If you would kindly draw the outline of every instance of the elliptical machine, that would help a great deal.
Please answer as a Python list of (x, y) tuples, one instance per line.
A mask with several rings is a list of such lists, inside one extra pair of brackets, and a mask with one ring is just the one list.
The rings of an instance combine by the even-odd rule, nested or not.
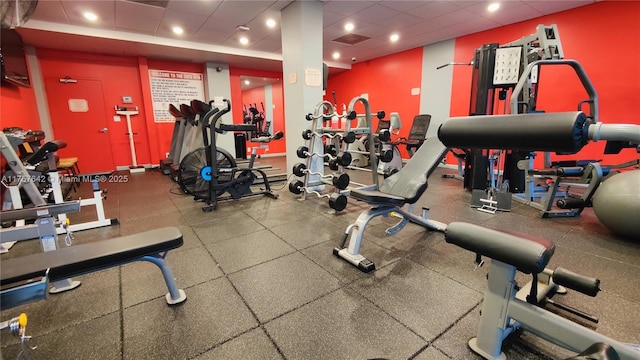
[[(193, 195), (195, 200), (203, 200), (208, 204), (203, 207), (203, 211), (214, 211), (219, 200), (237, 199), (251, 196), (264, 195), (275, 199), (279, 196), (271, 191), (270, 185), (265, 172), (259, 169), (254, 169), (251, 165), (247, 168), (238, 168), (235, 160), (227, 151), (216, 147), (216, 141), (217, 133), (224, 133), (228, 131), (251, 132), (256, 131), (256, 124), (224, 124), (220, 122), (221, 117), (232, 109), (230, 100), (225, 99), (226, 109), (218, 110), (211, 100), (208, 105), (210, 109), (201, 119), (204, 147), (197, 149), (185, 156), (180, 165), (178, 181), (183, 191), (188, 194)], [(262, 178), (260, 191), (251, 188), (258, 176)]]

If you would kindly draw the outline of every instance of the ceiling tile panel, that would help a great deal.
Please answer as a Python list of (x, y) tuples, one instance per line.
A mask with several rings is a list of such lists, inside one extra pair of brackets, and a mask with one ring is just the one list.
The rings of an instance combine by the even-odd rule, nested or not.
[(492, 14), (485, 15), (485, 17), (501, 25), (505, 25), (522, 21), (541, 16), (543, 14), (531, 8), (524, 4), (519, 4), (509, 8), (501, 9), (497, 12)]
[(401, 13), (395, 16), (388, 18), (380, 24), (389, 28), (398, 30), (399, 29), (404, 29), (408, 27), (411, 27), (417, 24), (424, 23), (424, 19), (408, 14)]
[(590, 4), (596, 1), (578, 1), (580, 0), (570, 1), (564, 1), (527, 1), (527, 5), (532, 8), (540, 12), (545, 15), (566, 10), (573, 8), (582, 6)]
[(455, 11), (460, 9), (460, 8), (448, 2), (442, 1), (431, 1), (410, 11), (411, 15), (419, 17), (423, 19), (432, 19)]
[(148, 33), (154, 33), (158, 27), (164, 13), (165, 9), (153, 6), (123, 1), (116, 1), (116, 27), (120, 29), (133, 29)]
[[(115, 24), (115, 7), (113, 3), (108, 1), (61, 1), (62, 5), (69, 21), (69, 24), (83, 26), (107, 28), (114, 28)], [(91, 22), (85, 19), (83, 14), (86, 12), (92, 12), (98, 16), (98, 20)]]
[(342, 27), (345, 20), (345, 16), (341, 14), (337, 14), (330, 11), (325, 10), (323, 13), (323, 27), (332, 26), (334, 25)]
[(412, 12), (409, 10), (411, 10), (423, 5), (421, 4), (425, 3), (421, 1), (381, 1), (378, 3), (382, 6), (386, 7), (403, 12)]
[(200, 15), (183, 12), (175, 10), (166, 10), (159, 26), (158, 31), (162, 29), (167, 29), (171, 30), (172, 26), (178, 26), (182, 27), (185, 31), (185, 33), (193, 33), (197, 31), (203, 24), (207, 20), (208, 16), (206, 15)]
[(263, 51), (277, 53), (281, 53), (282, 45), (281, 37), (281, 33), (278, 31), (271, 34), (265, 38), (254, 44), (252, 47), (253, 50)]
[(368, 22), (377, 23), (382, 23), (391, 18), (402, 13), (396, 10), (395, 10), (376, 4), (373, 5), (368, 7), (363, 10), (356, 13), (351, 16), (353, 18), (357, 20), (363, 20)]
[(62, 23), (68, 23), (68, 19), (66, 15), (63, 7), (60, 1), (40, 1), (37, 6), (33, 14), (32, 13), (32, 18), (44, 21), (48, 21)]
[(465, 9), (459, 9), (459, 10), (446, 14), (440, 16), (432, 19), (432, 21), (436, 22), (444, 26), (448, 26), (460, 24), (474, 20), (478, 16)]
[(199, 15), (203, 15), (208, 16), (212, 14), (223, 1), (221, 0), (204, 0), (194, 1), (174, 0), (170, 0), (167, 6), (166, 10), (176, 10), (182, 12)]
[(470, 20), (459, 24), (455, 26), (461, 34), (469, 34), (497, 27), (499, 26), (499, 24), (491, 20), (485, 18), (479, 17)]
[(258, 9), (249, 7), (250, 8), (242, 8), (236, 5), (232, 6), (228, 2), (224, 2), (221, 6), (219, 6), (212, 16), (203, 24), (203, 28), (223, 32), (230, 32), (234, 31), (238, 25), (244, 25), (248, 23), (262, 11), (262, 8)]
[(441, 25), (433, 21), (426, 21), (424, 20), (420, 22), (408, 27), (403, 28), (402, 31), (406, 33), (418, 35), (423, 35), (441, 28)]
[[(498, 10), (492, 13), (487, 10), (489, 2), (469, 1), (460, 2), (462, 1), (456, 1), (455, 4), (461, 7), (480, 15), (486, 16), (488, 14), (497, 14), (507, 9), (517, 8), (522, 6), (524, 2), (515, 0), (505, 1), (500, 2), (500, 6)], [(465, 5), (461, 5), (460, 3), (469, 3)]]
[(219, 45), (223, 43), (230, 34), (226, 32), (218, 32), (207, 29), (200, 29), (189, 37), (193, 41), (212, 44)]
[(374, 3), (370, 1), (344, 1), (332, 0), (334, 1), (323, 2), (323, 9), (334, 13), (341, 14), (344, 16), (350, 16), (367, 8), (374, 5)]
[(385, 26), (373, 24), (364, 28), (360, 29), (355, 33), (372, 38), (380, 36), (390, 36), (391, 33), (394, 32), (394, 28), (390, 28)]

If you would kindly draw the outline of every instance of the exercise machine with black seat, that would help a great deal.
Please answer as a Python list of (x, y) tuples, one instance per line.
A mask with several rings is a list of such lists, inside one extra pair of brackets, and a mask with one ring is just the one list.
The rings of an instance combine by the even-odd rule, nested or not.
[[(206, 202), (203, 211), (212, 211), (216, 209), (218, 201), (262, 195), (275, 199), (279, 196), (271, 190), (270, 184), (265, 172), (259, 169), (237, 167), (234, 157), (223, 149), (217, 148), (216, 143), (217, 135), (232, 131), (252, 132), (256, 126), (252, 124), (224, 124), (220, 121), (222, 116), (230, 112), (231, 108), (231, 100), (223, 99), (226, 109), (218, 110), (213, 101), (208, 102), (211, 110), (200, 119), (203, 141), (205, 146), (196, 150), (188, 155), (182, 160), (179, 171), (179, 183), (183, 189), (188, 189), (195, 199)], [(254, 187), (257, 178), (261, 179), (259, 188)]]
[(183, 139), (184, 131), (184, 126), (181, 126), (184, 119), (183, 114), (173, 104), (169, 104), (169, 108), (168, 111), (170, 115), (174, 117), (174, 123), (170, 145), (169, 153), (167, 153), (167, 157), (160, 160), (160, 170), (166, 175), (171, 175), (171, 167), (174, 163), (176, 164), (180, 163), (175, 161), (176, 154), (181, 147)]
[[(583, 353), (577, 359), (611, 359), (634, 360), (640, 359), (640, 352), (629, 344), (622, 343), (588, 328), (576, 322), (560, 316), (542, 307), (540, 297), (547, 297), (550, 291), (561, 286), (594, 297), (600, 290), (600, 280), (577, 274), (562, 268), (551, 270), (546, 268), (555, 250), (555, 245), (549, 240), (529, 235), (503, 232), (467, 223), (455, 222), (448, 225), (445, 231), (445, 241), (475, 253), (477, 257), (485, 256), (491, 259), (477, 335), (468, 342), (469, 347), (483, 358), (492, 360), (507, 359), (502, 351), (504, 339), (518, 330), (524, 330), (571, 351)], [(532, 274), (533, 279), (525, 286), (519, 289), (515, 278), (517, 271), (527, 274)], [(551, 278), (545, 285), (546, 289), (540, 289), (539, 276), (547, 276)], [(561, 306), (562, 309), (577, 315), (582, 315), (579, 310)]]
[[(55, 152), (67, 144), (63, 141), (49, 141), (41, 146), (23, 163), (15, 151), (16, 145), (23, 139), (2, 133), (0, 137), (0, 146), (3, 157), (7, 160), (8, 170), (3, 176), (3, 184), (7, 189), (3, 204), (3, 210), (20, 209), (26, 205), (41, 206), (51, 203), (62, 204), (67, 198), (71, 189), (70, 182), (83, 181), (92, 182), (93, 197), (79, 200), (81, 207), (94, 206), (96, 216), (95, 220), (72, 224), (66, 227), (66, 214), (62, 213), (58, 214), (58, 222), (57, 233), (61, 234), (70, 231), (78, 231), (119, 224), (118, 218), (110, 219), (105, 216), (103, 201), (107, 191), (100, 188), (98, 179), (106, 179), (111, 176), (111, 172), (86, 174), (78, 174), (73, 177), (61, 176), (56, 167)], [(32, 172), (26, 167), (41, 162), (45, 163), (45, 172)]]
[(392, 142), (393, 145), (404, 145), (410, 157), (413, 157), (415, 153), (425, 141), (427, 132), (430, 124), (431, 119), (431, 115), (427, 114), (421, 114), (415, 116), (413, 120), (412, 126), (407, 137), (405, 138), (401, 137), (394, 140)]
[[(413, 157), (416, 152), (426, 139), (426, 135), (431, 119), (431, 115), (425, 114), (420, 115), (415, 115), (411, 128), (407, 137), (398, 137), (389, 141), (387, 146), (391, 146), (393, 156), (390, 162), (380, 162), (378, 166), (378, 172), (386, 176), (392, 175), (393, 174), (401, 169), (403, 165), (403, 161), (398, 147), (404, 145), (409, 156)], [(401, 124), (398, 113), (391, 113), (389, 121), (391, 129), (399, 129), (398, 124), (394, 127), (392, 123)], [(385, 143), (383, 143), (383, 150), (385, 146)], [(397, 118), (395, 122), (393, 118)]]

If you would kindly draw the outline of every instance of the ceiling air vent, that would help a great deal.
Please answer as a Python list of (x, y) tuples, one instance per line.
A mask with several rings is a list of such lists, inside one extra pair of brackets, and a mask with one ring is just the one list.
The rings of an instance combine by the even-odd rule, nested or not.
[(369, 39), (371, 38), (364, 36), (356, 34), (348, 34), (337, 38), (332, 41), (337, 42), (338, 42), (350, 45), (354, 45)]
[(126, 0), (128, 1), (156, 7), (162, 8), (166, 8), (169, 1), (170, 0)]

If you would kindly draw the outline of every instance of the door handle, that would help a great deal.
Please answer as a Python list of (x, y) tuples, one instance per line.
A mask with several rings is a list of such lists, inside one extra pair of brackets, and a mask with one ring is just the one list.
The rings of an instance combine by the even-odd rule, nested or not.
[(99, 130), (98, 131), (102, 133), (108, 133), (108, 128), (104, 127), (106, 128), (103, 128)]

